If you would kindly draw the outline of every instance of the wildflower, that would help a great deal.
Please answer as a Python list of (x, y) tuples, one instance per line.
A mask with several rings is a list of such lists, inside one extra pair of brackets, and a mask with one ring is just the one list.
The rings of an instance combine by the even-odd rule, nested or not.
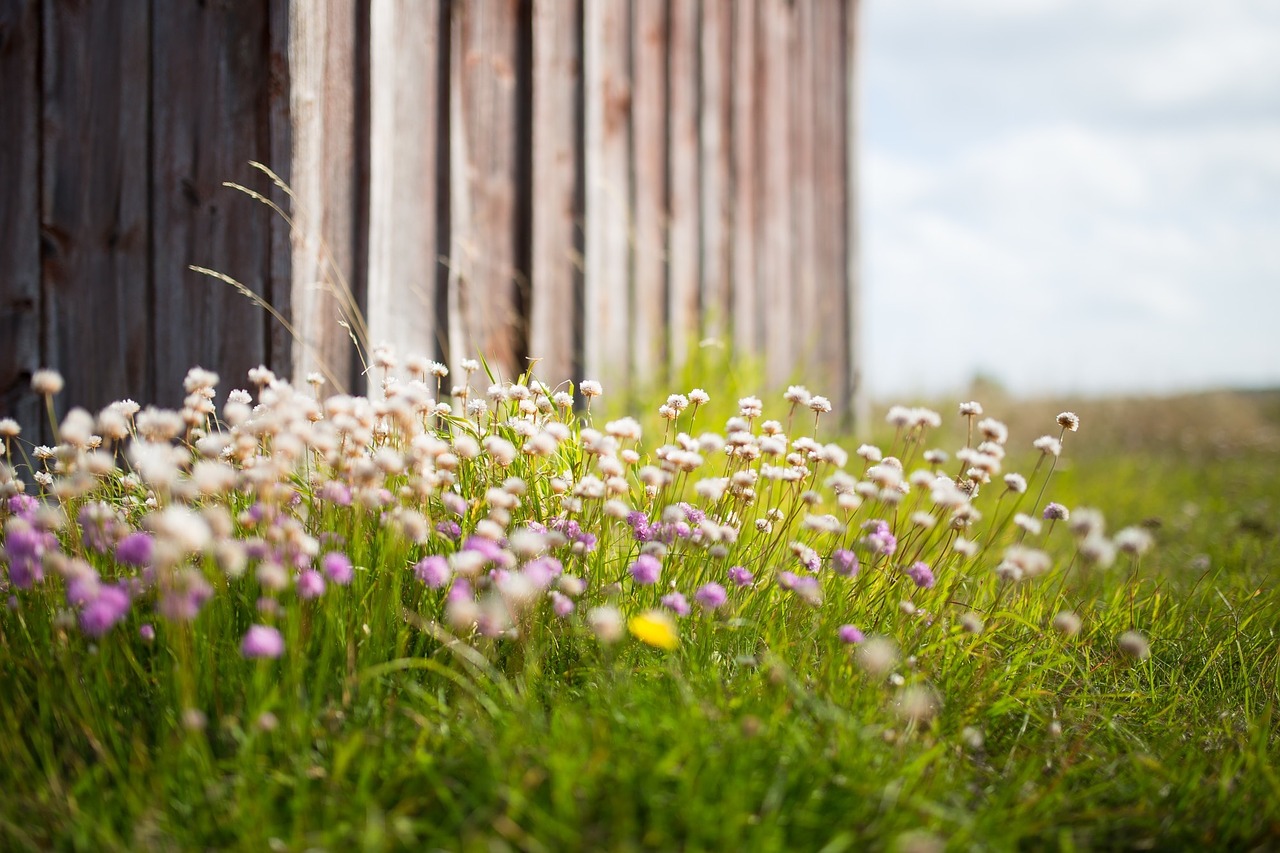
[(677, 591), (674, 591), (662, 597), (661, 604), (668, 609), (676, 613), (678, 616), (685, 617), (690, 614), (691, 609), (684, 595)]
[(49, 369), (41, 369), (34, 372), (31, 379), (31, 388), (38, 396), (51, 397), (60, 393), (64, 387), (64, 380), (61, 374), (55, 370)]
[(670, 617), (660, 611), (650, 610), (632, 617), (628, 621), (627, 626), (632, 635), (646, 644), (669, 651), (674, 650), (678, 645), (678, 636), (675, 626)]
[(349, 557), (344, 553), (337, 551), (331, 551), (324, 555), (321, 562), (321, 567), (330, 580), (339, 585), (344, 586), (350, 584), (353, 578), (353, 566)]
[(841, 642), (847, 644), (858, 644), (864, 641), (864, 633), (852, 624), (845, 624), (840, 626), (837, 633)]
[(917, 587), (927, 589), (932, 588), (935, 583), (935, 577), (930, 567), (922, 561), (918, 561), (904, 571), (913, 581)]
[(1045, 455), (1059, 456), (1063, 447), (1059, 439), (1049, 435), (1045, 435), (1036, 439), (1033, 443), (1033, 447), (1039, 450)]
[(836, 549), (831, 556), (831, 564), (834, 571), (838, 574), (848, 577), (856, 576), (860, 568), (858, 559), (856, 555), (853, 551), (845, 549)]
[(689, 392), (688, 397), (689, 402), (695, 406), (703, 405), (710, 402), (710, 395), (704, 390), (700, 388), (694, 388)]
[(326, 586), (324, 578), (321, 574), (313, 569), (306, 569), (297, 577), (296, 586), (299, 597), (305, 600), (315, 599), (322, 595)]
[(1070, 519), (1070, 512), (1064, 505), (1050, 501), (1046, 506), (1043, 512), (1043, 519), (1052, 521), (1061, 520), (1065, 521)]
[(1027, 481), (1023, 475), (1016, 473), (1009, 473), (1004, 476), (1004, 482), (1008, 490), (1017, 494), (1025, 493), (1027, 489)]
[(1078, 430), (1080, 421), (1079, 417), (1075, 413), (1068, 411), (1057, 414), (1056, 422), (1065, 430), (1074, 432)]
[(584, 397), (591, 398), (601, 396), (603, 392), (602, 387), (600, 382), (593, 380), (584, 380), (580, 383), (579, 390)]
[(1080, 617), (1071, 611), (1062, 611), (1055, 616), (1053, 622), (1053, 626), (1057, 631), (1065, 636), (1070, 637), (1074, 636), (1079, 633), (1082, 625)]
[(863, 540), (867, 547), (875, 554), (887, 556), (891, 555), (895, 552), (897, 543), (896, 537), (892, 533), (887, 522), (880, 520), (871, 520), (865, 525), (872, 530)]
[(889, 639), (882, 637), (873, 637), (859, 645), (857, 659), (860, 666), (869, 674), (873, 676), (884, 677), (898, 664), (898, 651), (896, 645)]
[(959, 404), (959, 412), (960, 416), (969, 417), (980, 417), (983, 413), (983, 408), (979, 402), (975, 401), (970, 401)]
[(21, 433), (21, 427), (15, 419), (11, 418), (0, 419), (0, 438), (10, 439), (18, 437)]
[(729, 578), (734, 585), (740, 587), (744, 587), (751, 586), (754, 580), (754, 574), (744, 567), (740, 566), (733, 566), (728, 571)]
[(248, 659), (275, 659), (280, 657), (284, 650), (284, 640), (279, 631), (273, 627), (255, 624), (248, 629), (242, 641), (241, 650), (244, 657)]
[(1139, 631), (1130, 630), (1123, 633), (1118, 639), (1118, 649), (1128, 657), (1137, 660), (1146, 659), (1150, 654), (1149, 640)]
[(629, 572), (637, 585), (652, 585), (658, 581), (661, 570), (661, 564), (659, 560), (650, 554), (641, 554), (629, 568)]
[(913, 723), (926, 723), (933, 719), (940, 707), (940, 703), (937, 693), (931, 688), (925, 685), (915, 684), (906, 687), (899, 691), (894, 701), (894, 708), (898, 715), (908, 722)]
[(559, 618), (566, 618), (575, 611), (576, 606), (573, 600), (566, 595), (558, 591), (552, 590), (548, 595), (552, 603), (552, 610)]
[(985, 626), (983, 621), (977, 613), (971, 611), (963, 614), (959, 620), (962, 627), (966, 632), (977, 635), (982, 632)]
[(740, 398), (738, 402), (740, 416), (749, 420), (751, 420), (761, 416), (763, 409), (763, 403), (759, 398), (752, 396)]
[(727, 600), (727, 592), (721, 584), (714, 582), (708, 582), (697, 590), (694, 597), (697, 604), (706, 610), (713, 611), (723, 606)]
[(813, 411), (818, 414), (828, 413), (832, 411), (832, 405), (828, 398), (818, 395), (814, 395), (809, 401), (807, 405)]
[(81, 630), (88, 636), (99, 638), (124, 618), (130, 606), (130, 597), (123, 585), (107, 585), (99, 588), (93, 598), (84, 605), (80, 615)]
[(1140, 527), (1126, 527), (1116, 533), (1113, 540), (1116, 548), (1123, 552), (1136, 556), (1140, 556), (1148, 551), (1154, 543), (1152, 535), (1146, 530)]
[(1023, 513), (1018, 513), (1013, 517), (1014, 524), (1027, 533), (1033, 535), (1037, 535), (1042, 531), (1041, 522), (1033, 517)]
[(153, 626), (149, 623), (145, 623), (139, 627), (139, 637), (145, 642), (149, 643), (154, 641), (155, 637), (155, 631)]
[(811, 399), (811, 393), (803, 386), (793, 385), (788, 387), (784, 395), (784, 400), (795, 405), (808, 406)]

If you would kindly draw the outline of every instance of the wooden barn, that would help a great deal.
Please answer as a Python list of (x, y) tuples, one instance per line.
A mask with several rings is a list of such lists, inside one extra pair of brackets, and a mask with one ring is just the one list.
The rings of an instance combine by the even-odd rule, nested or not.
[[(42, 417), (28, 383), (35, 368), (55, 366), (68, 380), (59, 404), (98, 407), (121, 396), (173, 405), (192, 364), (217, 370), (226, 388), (244, 386), (247, 370), (263, 362), (285, 376), (325, 371), (334, 390), (366, 390), (354, 338), (453, 363), (481, 353), (508, 378), (535, 358), (545, 380), (599, 378), (613, 394), (661, 382), (704, 338), (764, 359), (773, 386), (800, 377), (851, 415), (858, 406), (857, 0), (0, 0), (0, 413), (17, 416), (36, 438)], [(250, 162), (266, 164), (293, 190), (293, 198)], [(244, 289), (192, 270), (216, 269)]]

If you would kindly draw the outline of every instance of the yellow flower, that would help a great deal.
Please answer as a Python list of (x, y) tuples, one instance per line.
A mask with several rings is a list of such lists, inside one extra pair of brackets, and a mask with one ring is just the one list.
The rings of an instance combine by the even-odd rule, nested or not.
[(670, 651), (676, 648), (678, 644), (678, 635), (674, 624), (670, 617), (660, 611), (651, 610), (644, 613), (631, 617), (628, 623), (629, 630), (636, 638), (649, 645)]

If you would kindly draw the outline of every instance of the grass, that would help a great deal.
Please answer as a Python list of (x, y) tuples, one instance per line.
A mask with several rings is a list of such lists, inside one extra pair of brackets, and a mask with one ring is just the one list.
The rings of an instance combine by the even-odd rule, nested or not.
[[(266, 407), (232, 427), (209, 412), (186, 423), (249, 438), (225, 463), (235, 476), (197, 491), (200, 436), (179, 426), (180, 466), (151, 465), (138, 451), (64, 449), (36, 510), (4, 507), (12, 605), (0, 614), (0, 841), (4, 849), (936, 849), (1263, 849), (1280, 844), (1280, 778), (1277, 774), (1277, 503), (1274, 406), (1254, 398), (1213, 403), (1249, 429), (1170, 444), (1155, 425), (1204, 410), (1204, 400), (1123, 407), (1079, 402), (1084, 421), (1054, 465), (1029, 450), (1032, 437), (1052, 428), (1055, 408), (1011, 403), (1007, 471), (1033, 472), (1026, 495), (1004, 494), (999, 475), (972, 500), (983, 516), (966, 534), (981, 547), (970, 560), (950, 549), (949, 512), (917, 486), (898, 505), (876, 496), (842, 508), (826, 482), (835, 465), (807, 459), (800, 482), (757, 480), (755, 502), (695, 493), (694, 482), (761, 464), (707, 451), (703, 465), (645, 494), (656, 449), (676, 433), (650, 414), (635, 462), (617, 451), (625, 488), (613, 497), (655, 522), (682, 497), (738, 532), (734, 542), (674, 538), (661, 554), (661, 583), (643, 586), (628, 572), (643, 547), (598, 497), (566, 510), (558, 491), (608, 467), (585, 451), (580, 417), (558, 407), (525, 420), (561, 435), (549, 456), (518, 452), (525, 439), (510, 426), (517, 401), (494, 403), (474, 419), (431, 414), (424, 401), (384, 432), (368, 430), (373, 410), (335, 408), (312, 426), (307, 396), (278, 385), (258, 393)], [(535, 576), (526, 585), (453, 556), (454, 575), (471, 574), (469, 596), (422, 583), (412, 569), (426, 556), (466, 551), (466, 534), (495, 522), (509, 553), (519, 549), (514, 532), (571, 516), (598, 539), (588, 551), (547, 532), (524, 538), (585, 583), (571, 614), (557, 617), (542, 581), (573, 599), (574, 584)], [(1010, 519), (1043, 489), (1044, 502), (1105, 508), (1113, 529), (1136, 524), (1155, 538), (1154, 549), (1089, 567), (1065, 522), (1024, 537)], [(88, 565), (103, 585), (131, 582), (131, 607), (99, 637), (83, 629), (87, 598), (67, 599)], [(965, 421), (878, 437), (878, 446), (920, 468), (923, 448), (965, 445)], [(350, 556), (355, 576), (310, 599), (277, 559), (312, 569), (330, 549)], [(626, 618), (656, 610), (673, 585), (693, 606), (644, 643), (639, 628), (612, 639)], [(1052, 556), (1047, 574), (1006, 584), (993, 571), (1018, 539)], [(43, 580), (22, 587), (12, 570), (23, 532), (52, 530)], [(213, 590), (193, 620), (157, 615), (194, 570)], [(675, 425), (695, 435), (737, 414), (732, 386)], [(277, 627), (285, 646), (281, 657), (245, 658), (241, 641), (252, 624)], [(151, 532), (151, 571), (125, 566), (112, 549), (129, 532)], [(99, 501), (111, 511), (107, 547), (95, 548), (80, 512)], [(863, 522), (887, 519), (899, 542), (894, 555), (877, 555)], [(710, 613), (693, 603), (694, 592), (713, 580), (727, 588), (727, 605)], [(508, 467), (498, 445), (471, 456), (470, 434), (504, 437), (518, 450)], [(918, 556), (934, 569), (937, 586), (919, 589), (900, 570)], [(836, 547), (852, 548), (862, 568), (852, 579), (832, 570)], [(1150, 640), (1150, 656), (1124, 654), (1118, 638), (1132, 629)], [(810, 576), (789, 543), (813, 547), (823, 566)], [(835, 534), (804, 527), (807, 514), (836, 514)], [(794, 438), (812, 433), (813, 414), (801, 408), (787, 431)], [(735, 564), (755, 572), (754, 586), (735, 588), (726, 573)], [(142, 414), (129, 418), (129, 444), (155, 428)], [(844, 469), (864, 483), (878, 474), (855, 455)], [(1062, 610), (1079, 615), (1079, 634), (1053, 629)], [(868, 639), (846, 645), (838, 629), (856, 624)], [(911, 527), (915, 509), (941, 520), (933, 529)], [(170, 524), (156, 521), (162, 507), (190, 508)], [(434, 526), (451, 519), (465, 531), (457, 541)], [(768, 531), (755, 528), (771, 508), (783, 513)], [(780, 400), (763, 414), (788, 423)]]

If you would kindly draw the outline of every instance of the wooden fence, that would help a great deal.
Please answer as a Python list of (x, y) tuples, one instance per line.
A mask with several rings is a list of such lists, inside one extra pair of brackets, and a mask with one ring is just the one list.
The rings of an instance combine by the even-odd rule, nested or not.
[[(296, 376), (322, 368), (348, 389), (363, 384), (348, 332), (336, 322), (345, 304), (365, 314), (368, 340), (452, 363), (481, 352), (508, 377), (536, 356), (545, 379), (597, 377), (617, 392), (662, 379), (701, 338), (717, 337), (736, 352), (763, 356), (775, 386), (802, 372), (811, 386), (851, 412), (859, 401), (854, 57), (858, 27), (855, 0), (355, 0), (0, 0), (0, 353), (0, 408), (38, 423), (37, 403), (25, 386), (33, 368), (52, 364), (67, 376), (66, 400), (95, 407), (122, 396), (173, 403), (190, 364), (216, 368), (229, 388), (260, 362)], [(233, 287), (188, 270), (192, 263), (230, 274), (292, 324), (292, 334)], [(294, 213), (295, 228), (222, 181), (244, 183)], [(294, 188), (299, 207), (247, 163), (268, 163)]]

